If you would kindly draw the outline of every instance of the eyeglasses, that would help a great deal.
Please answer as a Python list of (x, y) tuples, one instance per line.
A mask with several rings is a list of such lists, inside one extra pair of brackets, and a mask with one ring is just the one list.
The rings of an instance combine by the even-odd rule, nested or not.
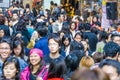
[(0, 50), (9, 50), (11, 48), (0, 48)]
[(49, 46), (58, 46), (58, 44), (54, 43), (49, 43)]

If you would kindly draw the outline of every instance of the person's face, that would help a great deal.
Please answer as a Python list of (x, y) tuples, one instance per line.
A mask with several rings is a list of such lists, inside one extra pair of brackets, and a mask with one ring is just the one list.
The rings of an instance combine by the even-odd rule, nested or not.
[(0, 37), (3, 37), (5, 34), (4, 30), (0, 30)]
[(83, 41), (81, 41), (84, 47), (84, 50), (87, 50), (88, 46), (87, 42)]
[(118, 79), (119, 77), (117, 71), (117, 69), (115, 67), (107, 65), (106, 65), (104, 66), (103, 66), (102, 70), (109, 75), (110, 79), (111, 80), (120, 80)]
[(49, 20), (50, 23), (53, 23), (53, 21), (51, 17)]
[(15, 12), (13, 15), (13, 20), (17, 20), (18, 18), (17, 14)]
[(71, 26), (71, 30), (75, 30), (75, 23), (72, 23)]
[(61, 40), (62, 39), (64, 35), (64, 32), (61, 32), (60, 35)]
[(76, 35), (75, 39), (74, 37), (75, 41), (80, 42), (82, 38), (81, 37), (80, 35)]
[(11, 20), (8, 24), (9, 26), (13, 26), (12, 22)]
[(60, 17), (63, 22), (64, 20), (64, 15), (61, 15)]
[(5, 43), (1, 43), (0, 46), (0, 54), (1, 58), (5, 59), (9, 57), (12, 51), (11, 50), (9, 44)]
[(96, 22), (97, 20), (96, 16), (95, 18), (94, 16), (93, 21)]
[(59, 44), (58, 43), (53, 40), (55, 39), (50, 39), (49, 41), (49, 45), (50, 53), (57, 53), (59, 50)]
[(66, 38), (63, 43), (64, 43), (65, 46), (68, 46), (70, 42), (69, 42), (68, 38)]
[(30, 63), (34, 66), (39, 65), (39, 64), (41, 60), (40, 56), (36, 53), (33, 52), (30, 56)]
[(113, 42), (118, 43), (116, 44), (120, 45), (120, 37), (119, 36), (115, 36), (117, 37), (114, 37)]
[(22, 49), (21, 45), (18, 45), (15, 49), (14, 47), (14, 52), (16, 56), (19, 56), (22, 50)]
[(4, 75), (6, 79), (14, 79), (16, 75), (17, 71), (18, 72), (16, 68), (14, 63), (10, 63), (6, 65), (5, 65), (3, 69)]

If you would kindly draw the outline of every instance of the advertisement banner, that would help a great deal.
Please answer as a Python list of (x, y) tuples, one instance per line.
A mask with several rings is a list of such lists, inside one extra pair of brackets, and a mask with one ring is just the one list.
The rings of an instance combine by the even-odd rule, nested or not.
[(110, 23), (108, 19), (107, 20), (106, 7), (106, 0), (103, 0), (102, 3), (102, 23), (101, 21), (102, 28), (107, 29), (110, 27)]

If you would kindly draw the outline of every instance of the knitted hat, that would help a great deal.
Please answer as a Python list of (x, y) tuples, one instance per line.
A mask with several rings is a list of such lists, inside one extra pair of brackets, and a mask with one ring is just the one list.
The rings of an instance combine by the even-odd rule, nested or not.
[(40, 57), (41, 58), (43, 58), (43, 51), (39, 49), (35, 48), (31, 49), (29, 53), (30, 55), (34, 53), (38, 54)]

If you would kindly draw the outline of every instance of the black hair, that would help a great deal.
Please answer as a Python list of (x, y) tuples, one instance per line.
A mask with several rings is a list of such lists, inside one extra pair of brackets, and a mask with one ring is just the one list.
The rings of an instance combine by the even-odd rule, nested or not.
[(74, 42), (73, 40), (70, 44), (70, 51), (77, 50), (84, 50), (84, 47), (82, 43), (80, 42), (78, 42), (74, 40)]
[(74, 37), (74, 38), (78, 35), (82, 37), (80, 38), (83, 38), (83, 34), (81, 32), (77, 32)]
[(32, 16), (30, 17), (31, 25), (35, 26), (36, 24), (36, 18)]
[[(13, 41), (15, 37), (16, 38), (18, 34), (21, 34), (22, 35), (22, 32), (21, 31), (17, 31), (12, 35), (12, 39)], [(20, 37), (22, 38), (22, 36)]]
[(0, 43), (1, 45), (1, 43), (5, 43), (9, 44), (11, 51), (13, 47), (12, 45), (14, 43), (12, 42), (11, 37), (5, 36), (1, 38)]
[(11, 63), (14, 63), (16, 68), (18, 72), (16, 73), (15, 80), (21, 80), (19, 78), (20, 66), (18, 59), (14, 57), (11, 57), (7, 58), (3, 64), (2, 69), (4, 79), (5, 79), (4, 72), (3, 70), (5, 66)]
[(12, 13), (12, 14), (16, 14), (18, 17), (18, 10), (14, 10)]
[(99, 32), (99, 30), (95, 27), (91, 27), (90, 30), (91, 32), (96, 34), (96, 36)]
[(54, 33), (50, 35), (48, 39), (48, 43), (50, 39), (52, 39), (59, 44), (60, 48), (61, 46), (61, 40), (58, 34), (54, 34)]
[(51, 18), (53, 22), (55, 22), (55, 18), (53, 17), (49, 17)]
[[(78, 61), (81, 61), (82, 57), (85, 56), (84, 50), (73, 50), (71, 53), (76, 55), (78, 57)], [(79, 63), (77, 65), (79, 68)]]
[(37, 24), (37, 29), (36, 29), (38, 33), (41, 37), (45, 37), (47, 35), (48, 29), (45, 23), (41, 22)]
[(75, 15), (79, 15), (80, 17), (80, 10), (75, 10)]
[(24, 43), (21, 38), (17, 37), (13, 40), (13, 53), (15, 56), (14, 49), (17, 48), (18, 45), (20, 45), (22, 50), (21, 51), (19, 56), (23, 59), (24, 59), (24, 52), (25, 54), (24, 49)]
[(64, 44), (64, 42), (67, 38), (69, 41), (70, 42), (71, 42), (71, 38), (69, 34), (65, 34), (62, 39), (62, 44)]
[(111, 35), (111, 40), (113, 41), (115, 37), (120, 37), (120, 35), (115, 33)]
[(101, 23), (98, 21), (96, 22), (95, 23), (95, 24), (101, 27)]
[(84, 23), (79, 23), (78, 28), (79, 31), (83, 31), (84, 29)]
[(82, 21), (78, 15), (75, 19), (79, 20), (77, 21)]
[(4, 25), (5, 21), (5, 16), (1, 16), (0, 14), (0, 25)]
[(57, 6), (57, 3), (54, 3), (54, 6)]
[(52, 1), (49, 3), (52, 5), (54, 5), (54, 2)]
[(85, 31), (86, 30), (90, 30), (91, 26), (89, 23), (85, 23), (84, 26)]
[(101, 61), (99, 65), (100, 68), (104, 67), (106, 65), (112, 66), (117, 69), (117, 73), (120, 74), (120, 63), (118, 61), (109, 59), (104, 59), (106, 60)]
[(75, 30), (76, 28), (76, 23), (74, 22), (71, 22), (70, 24), (70, 28), (71, 30), (71, 25), (74, 23), (75, 25)]
[(70, 34), (70, 26), (67, 22), (63, 22), (62, 26), (62, 30), (66, 31), (65, 32), (65, 34)]
[(111, 41), (107, 43), (106, 44), (103, 49), (105, 54), (105, 57), (112, 57), (112, 58), (116, 56), (120, 49), (120, 46), (116, 43)]
[(77, 58), (76, 54), (70, 53), (67, 57), (66, 55), (65, 61), (67, 68), (67, 72), (71, 72), (75, 71), (78, 67), (79, 61), (78, 56)]
[(3, 36), (7, 35), (6, 34), (5, 28), (1, 27), (0, 26), (0, 31), (3, 30), (4, 34)]
[(107, 32), (103, 31), (100, 31), (99, 34), (99, 41), (102, 41), (102, 39), (105, 43), (108, 36)]
[[(96, 18), (98, 22), (98, 18), (99, 19), (97, 15), (96, 15), (92, 17), (94, 18), (92, 19)], [(95, 11), (94, 10), (94, 12), (95, 12)]]
[(20, 19), (17, 24), (16, 27), (17, 32), (18, 31), (22, 31), (27, 30), (25, 20), (21, 19)]
[(65, 73), (66, 73), (66, 65), (64, 61), (58, 62), (55, 60), (53, 60), (50, 64), (48, 72), (48, 78), (57, 78), (55, 77), (59, 78), (63, 78)]

